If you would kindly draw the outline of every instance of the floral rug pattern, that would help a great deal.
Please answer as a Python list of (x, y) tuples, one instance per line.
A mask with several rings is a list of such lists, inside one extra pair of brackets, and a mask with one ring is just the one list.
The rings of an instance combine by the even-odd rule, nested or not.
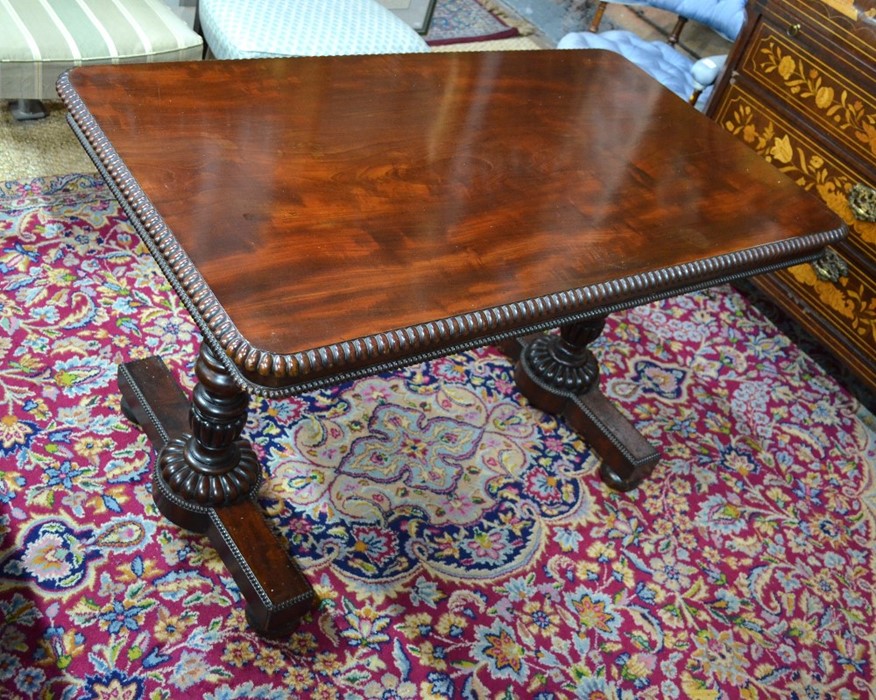
[(248, 630), (237, 588), (207, 541), (163, 521), (152, 502), (148, 442), (119, 412), (116, 363), (158, 353), (188, 391), (200, 336), (105, 186), (91, 176), (75, 175), (0, 186), (0, 698), (442, 698), (699, 698), (873, 698), (876, 681), (874, 437), (853, 399), (731, 287), (719, 287), (612, 316), (595, 348), (603, 368), (602, 387), (664, 456), (651, 478), (628, 495), (609, 491), (597, 478), (598, 457), (562, 423), (530, 407), (514, 388), (512, 364), (494, 348), (485, 348), (282, 401), (253, 401), (247, 431), (268, 473), (260, 496), (266, 512), (317, 590), (320, 605), (288, 640), (266, 642)]

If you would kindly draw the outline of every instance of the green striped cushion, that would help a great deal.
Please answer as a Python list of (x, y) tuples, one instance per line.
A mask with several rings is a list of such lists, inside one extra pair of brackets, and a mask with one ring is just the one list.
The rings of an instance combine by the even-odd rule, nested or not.
[(64, 70), (85, 63), (107, 63), (194, 60), (202, 56), (202, 39), (161, 0), (0, 0), (0, 95), (4, 99), (56, 99), (55, 82)]

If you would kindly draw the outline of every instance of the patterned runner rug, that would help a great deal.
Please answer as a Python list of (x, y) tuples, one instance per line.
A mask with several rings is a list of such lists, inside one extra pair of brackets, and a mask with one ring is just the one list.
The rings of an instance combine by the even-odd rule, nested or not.
[(427, 43), (433, 46), (504, 39), (520, 36), (521, 32), (518, 27), (510, 26), (506, 21), (507, 15), (489, 0), (437, 0), (429, 30), (425, 37)]
[(598, 458), (565, 425), (527, 405), (514, 388), (510, 362), (490, 347), (278, 402), (254, 401), (247, 429), (268, 472), (260, 501), (317, 590), (321, 604), (288, 640), (264, 641), (248, 630), (237, 588), (207, 541), (163, 521), (151, 502), (147, 441), (121, 414), (114, 377), (118, 361), (160, 354), (187, 390), (200, 336), (105, 186), (91, 176), (73, 175), (0, 187), (0, 698), (314, 698), (319, 699), (438, 698), (873, 698), (876, 641), (873, 636), (876, 545), (873, 441), (852, 398), (732, 288), (724, 286), (614, 315), (595, 349), (605, 370), (601, 385), (664, 455), (651, 479), (629, 495), (609, 492), (596, 477)]

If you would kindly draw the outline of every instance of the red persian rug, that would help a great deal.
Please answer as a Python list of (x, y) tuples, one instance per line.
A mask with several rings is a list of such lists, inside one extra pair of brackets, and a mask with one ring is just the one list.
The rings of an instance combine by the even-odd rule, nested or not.
[(731, 287), (721, 287), (616, 314), (596, 348), (604, 369), (601, 385), (664, 455), (652, 478), (631, 494), (611, 493), (597, 479), (597, 457), (563, 424), (531, 408), (515, 390), (510, 363), (496, 349), (486, 348), (274, 403), (254, 401), (247, 430), (267, 470), (262, 505), (319, 593), (320, 605), (289, 639), (267, 642), (248, 630), (238, 589), (204, 538), (181, 531), (158, 516), (150, 495), (150, 458), (145, 439), (121, 414), (114, 377), (117, 362), (159, 353), (187, 388), (200, 336), (107, 189), (94, 177), (77, 175), (0, 186), (0, 698), (184, 698), (447, 699), (451, 698), (602, 699), (872, 698), (876, 682), (874, 437), (856, 401)]

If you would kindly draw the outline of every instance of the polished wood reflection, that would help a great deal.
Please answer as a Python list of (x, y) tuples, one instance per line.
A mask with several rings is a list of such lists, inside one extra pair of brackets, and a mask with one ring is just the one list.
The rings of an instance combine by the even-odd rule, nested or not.
[(545, 295), (741, 250), (837, 225), (827, 212), (754, 154), (734, 146), (728, 136), (618, 56), (597, 51), (524, 52), (347, 57), (91, 68), (71, 74), (71, 84), (244, 337), (257, 347), (277, 353), (289, 353)]

